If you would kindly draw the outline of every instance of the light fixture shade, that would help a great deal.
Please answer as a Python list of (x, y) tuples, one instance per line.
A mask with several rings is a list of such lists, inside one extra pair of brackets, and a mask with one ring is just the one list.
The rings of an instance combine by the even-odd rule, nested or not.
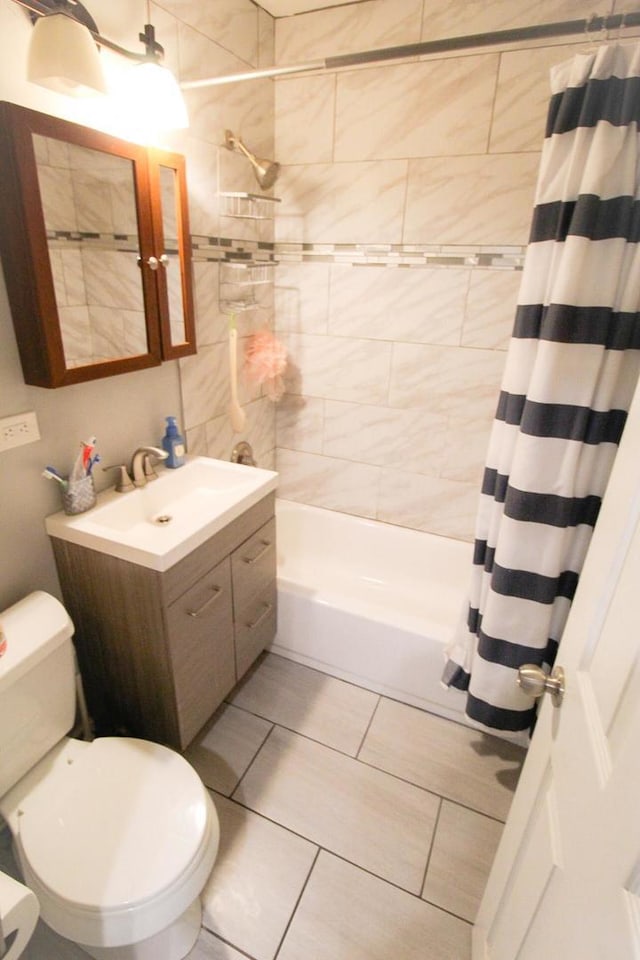
[(146, 126), (159, 131), (185, 128), (189, 127), (189, 120), (182, 92), (176, 79), (169, 69), (156, 62), (148, 61), (133, 67), (129, 75), (131, 79), (129, 95), (135, 102)]
[(87, 27), (63, 12), (40, 17), (36, 22), (32, 34), (28, 57), (27, 70), (28, 80), (70, 96), (91, 96), (108, 92), (96, 44)]

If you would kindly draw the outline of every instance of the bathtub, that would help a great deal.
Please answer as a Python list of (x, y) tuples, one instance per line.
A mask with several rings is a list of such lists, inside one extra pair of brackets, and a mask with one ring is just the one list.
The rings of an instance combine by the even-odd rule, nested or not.
[(270, 649), (275, 653), (420, 708), (463, 722), (464, 695), (457, 690), (446, 690), (439, 684), (444, 662), (444, 648), (464, 608), (472, 556), (471, 544), (280, 499), (276, 505), (278, 558), (278, 630)]

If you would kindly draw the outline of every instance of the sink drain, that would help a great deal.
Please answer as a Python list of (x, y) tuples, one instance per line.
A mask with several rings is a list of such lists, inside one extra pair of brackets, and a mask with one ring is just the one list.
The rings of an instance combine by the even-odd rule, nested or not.
[(154, 522), (158, 524), (163, 525), (170, 523), (173, 519), (171, 515), (165, 514), (161, 514), (155, 518)]

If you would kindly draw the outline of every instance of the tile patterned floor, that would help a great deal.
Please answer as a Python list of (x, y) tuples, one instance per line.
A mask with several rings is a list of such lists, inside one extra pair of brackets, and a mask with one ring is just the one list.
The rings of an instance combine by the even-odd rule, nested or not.
[[(271, 654), (263, 656), (186, 754), (212, 792), (221, 824), (221, 844), (216, 865), (203, 894), (203, 930), (188, 960), (469, 960), (471, 928), (524, 756), (521, 749)], [(26, 960), (85, 960), (85, 953), (41, 927), (25, 954)], [(9, 854), (0, 847), (0, 868)]]

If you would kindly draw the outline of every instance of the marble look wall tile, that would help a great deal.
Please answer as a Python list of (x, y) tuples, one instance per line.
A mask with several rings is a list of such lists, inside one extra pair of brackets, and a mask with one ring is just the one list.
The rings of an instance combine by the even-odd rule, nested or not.
[(336, 109), (335, 160), (386, 159), (483, 153), (487, 146), (499, 57), (493, 54), (435, 61), (390, 65), (338, 75)]
[(466, 414), (449, 419), (447, 440), (441, 461), (440, 476), (444, 479), (475, 484), (480, 488), (493, 418), (488, 413), (483, 417), (476, 416), (473, 407)]
[(276, 239), (280, 241), (301, 241), (339, 243), (363, 242), (401, 243), (403, 209), (406, 185), (407, 161), (396, 160), (382, 162), (327, 164), (319, 164), (284, 167), (278, 185), (278, 191), (283, 200), (276, 224)]
[[(96, 306), (91, 306), (89, 311), (92, 351), (95, 358), (114, 359), (122, 355), (122, 347), (125, 340), (125, 324), (124, 311)], [(141, 319), (144, 324), (144, 315), (140, 314)]]
[(50, 167), (39, 167), (38, 178), (46, 230), (68, 230), (73, 231), (78, 229), (73, 192), (72, 176), (69, 170)]
[(364, 49), (387, 47), (419, 41), (422, 15), (422, 0), (371, 0), (366, 3), (354, 4), (317, 11), (300, 16), (281, 18), (276, 21), (276, 63), (282, 64), (337, 55)]
[(227, 376), (221, 378), (220, 371), (228, 368), (228, 350), (227, 343), (201, 347), (196, 355), (179, 359), (184, 419), (184, 428), (189, 429), (226, 412), (229, 400), (229, 384)]
[[(263, 397), (249, 404), (245, 408), (247, 419), (245, 431), (241, 436), (251, 443), (256, 461), (261, 467), (270, 468), (266, 465), (271, 462), (276, 441), (275, 434), (275, 405), (267, 397)], [(235, 442), (241, 438), (236, 435)]]
[(397, 268), (338, 265), (333, 264), (330, 275), (330, 310), (329, 333), (389, 340), (439, 344), (459, 344), (465, 299), (469, 280), (469, 271), (462, 269)]
[(324, 400), (316, 398), (290, 394), (285, 394), (281, 401), (276, 406), (276, 434), (278, 446), (309, 453), (322, 453), (324, 417)]
[(588, 0), (538, 0), (535, 6), (524, 0), (463, 0), (454, 4), (449, 0), (430, 0), (428, 11), (424, 18), (423, 39), (428, 40), (502, 30), (536, 24), (589, 17), (593, 11)]
[(206, 430), (206, 424), (201, 424), (190, 429), (183, 431), (185, 434), (187, 452), (193, 455), (200, 455), (205, 456), (212, 455), (208, 453)]
[(317, 847), (301, 837), (217, 795), (215, 803), (220, 821), (220, 846), (214, 870), (202, 893), (203, 925), (256, 960), (273, 960), (317, 854)]
[(218, 165), (218, 149), (205, 140), (191, 136), (186, 139), (185, 148), (190, 227), (191, 233), (197, 236), (219, 236)]
[(330, 264), (294, 264), (280, 263), (276, 269), (274, 290), (276, 326), (278, 330), (299, 333), (327, 333)]
[(117, 251), (101, 250), (82, 250), (83, 272), (89, 305), (119, 308), (144, 312), (144, 306), (141, 279), (136, 254)]
[(65, 277), (63, 267), (62, 250), (50, 247), (49, 252), (49, 257), (56, 301), (59, 307), (70, 305), (65, 284)]
[(122, 310), (121, 313), (123, 317), (124, 329), (124, 346), (127, 353), (135, 355), (147, 352), (148, 348), (146, 325), (146, 319), (144, 313), (140, 311)]
[(283, 498), (371, 518), (376, 516), (379, 469), (368, 465), (352, 463), (323, 456), (278, 448), (276, 452), (276, 468), (280, 474), (278, 493)]
[(403, 238), (406, 243), (527, 244), (539, 159), (537, 154), (510, 154), (502, 155), (410, 160), (406, 215)]
[(551, 95), (549, 75), (551, 67), (585, 49), (585, 44), (575, 44), (534, 49), (505, 51), (501, 56), (490, 142), (490, 152), (540, 151), (544, 137), (547, 112)]
[(82, 253), (80, 249), (62, 249), (60, 253), (66, 299), (67, 305), (79, 305), (87, 303), (87, 292), (84, 277)]
[(215, 3), (204, 4), (195, 0), (163, 0), (163, 5), (167, 11), (181, 21), (251, 65), (257, 65), (258, 32), (258, 13), (256, 5), (248, 0), (219, 0)]
[(291, 80), (278, 80), (275, 85), (275, 144), (276, 154), (280, 162), (288, 164), (320, 163), (331, 162), (333, 158), (334, 121), (336, 90), (336, 75), (297, 77)]
[(471, 960), (471, 927), (457, 918), (434, 907), (322, 850), (278, 956), (279, 960), (299, 960), (305, 958), (316, 960), (388, 960), (391, 956), (408, 960)]
[(517, 296), (522, 276), (522, 271), (477, 270), (471, 272), (470, 282), (465, 311), (461, 342), (463, 346), (496, 349), (506, 349), (511, 335), (515, 315)]
[(219, 311), (219, 268), (216, 262), (199, 262), (195, 261), (193, 265), (194, 298), (197, 340), (199, 346), (220, 342), (226, 339), (228, 335), (228, 317)]
[(84, 306), (60, 306), (58, 308), (65, 360), (76, 363), (83, 362), (90, 362), (93, 356), (92, 350), (91, 327), (88, 308)]
[(391, 344), (366, 340), (342, 337), (327, 337), (291, 334), (282, 336), (282, 341), (288, 349), (289, 357), (285, 378), (286, 392), (346, 401), (378, 403), (386, 401), (391, 359)]
[(389, 395), (390, 405), (398, 407), (423, 407), (433, 412), (464, 415), (472, 408), (476, 416), (487, 413), (492, 416), (497, 398), (505, 360), (503, 352), (462, 348), (425, 346), (395, 343)]
[(386, 407), (325, 401), (325, 419), (323, 453), (328, 456), (381, 466), (402, 466), (408, 471), (438, 476), (444, 453), (447, 434), (447, 422), (445, 416), (430, 414), (422, 410), (394, 410)]
[(73, 200), (76, 212), (77, 229), (84, 232), (94, 232), (111, 234), (115, 232), (111, 199), (110, 183), (94, 173), (88, 173), (81, 171), (76, 171), (72, 174), (73, 180)]
[(419, 475), (397, 470), (383, 470), (381, 474), (377, 519), (407, 527), (464, 540), (472, 540), (475, 523), (479, 490), (477, 484), (463, 483)]
[(263, 68), (269, 67), (273, 65), (275, 61), (275, 18), (260, 7), (258, 10), (258, 67)]
[[(237, 441), (237, 436), (232, 429), (228, 415), (226, 412), (208, 420), (204, 427), (206, 434), (206, 455), (215, 458), (228, 460)], [(262, 462), (258, 466), (263, 466)]]

